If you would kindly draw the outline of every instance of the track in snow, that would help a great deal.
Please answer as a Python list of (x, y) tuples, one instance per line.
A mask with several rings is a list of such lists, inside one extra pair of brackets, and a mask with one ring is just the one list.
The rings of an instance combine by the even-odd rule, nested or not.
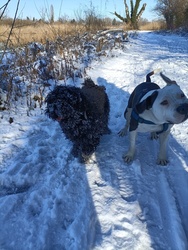
[[(3, 138), (0, 144), (3, 152), (2, 171), (0, 175), (0, 249), (4, 250), (41, 249), (86, 250), (90, 249), (99, 250), (105, 249), (110, 250), (150, 249), (165, 250), (188, 250), (188, 155), (187, 122), (173, 128), (169, 141), (169, 152), (170, 164), (166, 167), (162, 167), (155, 164), (158, 148), (158, 142), (150, 140), (148, 134), (139, 135), (137, 141), (137, 149), (134, 162), (128, 166), (123, 163), (122, 155), (128, 148), (128, 137), (120, 138), (116, 135), (124, 124), (123, 113), (130, 93), (136, 85), (145, 79), (145, 75), (152, 69), (163, 68), (170, 77), (185, 83), (182, 87), (188, 94), (185, 74), (188, 65), (187, 52), (187, 41), (183, 38), (157, 35), (152, 33), (142, 33), (127, 45), (127, 49), (122, 52), (112, 52), (119, 57), (110, 57), (100, 62), (93, 63), (92, 69), (88, 70), (88, 74), (101, 85), (105, 85), (110, 99), (111, 108), (110, 119), (110, 126), (112, 133), (103, 137), (97, 151), (86, 165), (78, 163), (70, 154), (71, 143), (65, 139), (57, 123), (51, 121), (43, 115), (37, 116), (28, 121), (23, 119), (22, 125), (16, 124), (4, 131)], [(161, 86), (161, 80), (156, 74), (153, 79)], [(26, 126), (22, 134), (17, 131), (21, 126)], [(6, 144), (10, 146), (11, 150), (7, 149)], [(7, 126), (6, 122), (1, 125)]]

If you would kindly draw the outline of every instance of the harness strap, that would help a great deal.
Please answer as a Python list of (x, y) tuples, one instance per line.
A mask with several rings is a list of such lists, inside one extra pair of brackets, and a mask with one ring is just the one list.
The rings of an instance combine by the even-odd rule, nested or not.
[(158, 135), (168, 130), (170, 123), (163, 123), (165, 124), (161, 124), (163, 125), (163, 129), (161, 131), (157, 131), (156, 134)]
[(138, 121), (140, 123), (151, 124), (152, 125), (156, 125), (156, 124), (148, 120), (146, 120), (138, 115), (133, 109), (131, 115), (136, 121)]
[[(158, 125), (153, 122), (145, 119), (141, 117), (133, 110), (132, 111), (131, 116), (139, 123), (141, 123), (153, 125)], [(171, 123), (165, 123), (161, 125), (163, 126), (163, 127), (161, 131), (158, 131), (155, 133), (160, 134), (168, 130), (169, 126)]]

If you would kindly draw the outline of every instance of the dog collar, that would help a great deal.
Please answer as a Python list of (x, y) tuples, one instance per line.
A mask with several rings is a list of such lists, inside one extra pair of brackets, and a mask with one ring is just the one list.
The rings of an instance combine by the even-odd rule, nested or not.
[[(141, 117), (133, 110), (132, 109), (131, 117), (139, 123), (149, 124), (152, 125), (158, 125), (153, 122), (145, 119)], [(169, 126), (171, 123), (163, 123), (162, 125), (163, 127), (161, 131), (158, 131), (155, 133), (160, 134), (168, 130)]]

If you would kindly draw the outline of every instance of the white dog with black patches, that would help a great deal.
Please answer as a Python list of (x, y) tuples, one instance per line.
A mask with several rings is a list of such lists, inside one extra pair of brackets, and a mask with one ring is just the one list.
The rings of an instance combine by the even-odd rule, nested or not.
[(119, 133), (120, 137), (126, 135), (129, 129), (130, 135), (130, 146), (128, 152), (122, 156), (127, 164), (133, 160), (135, 152), (135, 144), (136, 140), (137, 132), (151, 132), (151, 138), (156, 140), (159, 136), (160, 147), (157, 162), (157, 164), (163, 165), (167, 165), (168, 161), (167, 156), (167, 145), (168, 137), (170, 130), (174, 124), (178, 124), (184, 122), (188, 117), (188, 99), (182, 91), (179, 86), (176, 82), (171, 80), (163, 74), (161, 72), (160, 74), (162, 78), (167, 84), (164, 88), (160, 88), (157, 84), (151, 82), (150, 76), (157, 72), (152, 70), (146, 77), (146, 81), (138, 85), (130, 96), (127, 107), (124, 114), (126, 120), (126, 125)]

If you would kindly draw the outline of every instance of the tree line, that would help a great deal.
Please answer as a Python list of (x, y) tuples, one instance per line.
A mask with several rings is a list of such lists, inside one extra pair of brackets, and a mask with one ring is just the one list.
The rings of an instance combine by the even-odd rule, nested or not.
[(173, 29), (184, 26), (188, 27), (188, 0), (157, 0), (157, 3), (154, 9), (154, 11), (164, 18), (166, 22), (167, 29)]
[[(156, 4), (153, 8), (153, 12), (157, 13), (159, 17), (165, 20), (167, 29), (173, 29), (184, 26), (188, 26), (188, 0), (156, 0)], [(121, 21), (129, 26), (134, 29), (139, 29), (139, 22), (143, 13), (147, 7), (146, 3), (141, 4), (142, 0), (130, 0), (129, 5), (128, 5), (126, 0), (121, 0), (124, 1), (125, 10), (124, 15), (121, 15), (115, 11), (111, 13)], [(98, 19), (103, 20), (96, 12), (91, 0), (90, 7), (84, 11), (85, 16), (85, 20), (89, 19), (89, 21), (95, 19), (95, 23)], [(45, 8), (41, 14), (41, 20), (45, 20), (48, 14), (48, 20), (50, 23), (54, 22), (54, 17), (55, 17), (53, 5), (51, 5), (48, 12)], [(12, 0), (8, 0), (3, 6), (0, 6), (0, 20), (4, 14), (8, 5)], [(82, 19), (77, 11), (77, 16), (80, 21)], [(18, 6), (20, 1), (21, 0), (17, 0)]]

